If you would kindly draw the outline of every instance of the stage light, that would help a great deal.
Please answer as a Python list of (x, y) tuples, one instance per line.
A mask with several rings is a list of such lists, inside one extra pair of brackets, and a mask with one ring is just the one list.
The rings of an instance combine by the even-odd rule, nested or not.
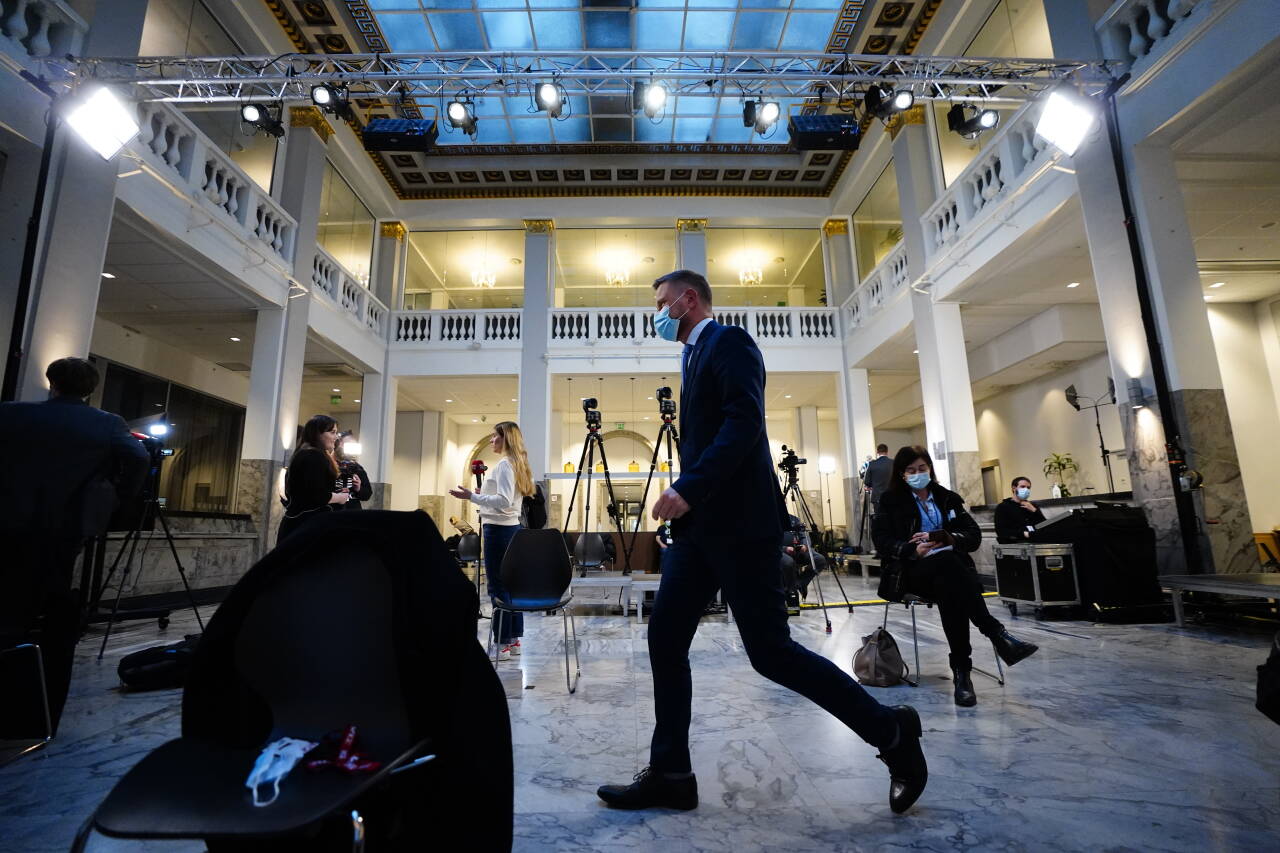
[(470, 101), (454, 100), (447, 105), (446, 114), (447, 119), (452, 127), (458, 128), (468, 135), (474, 135), (476, 131), (477, 121)]
[(762, 135), (775, 125), (781, 114), (780, 106), (777, 102), (769, 101), (749, 100), (744, 103), (743, 116), (743, 127), (752, 127), (757, 134)]
[(910, 108), (914, 103), (914, 94), (908, 89), (894, 91), (877, 85), (870, 85), (864, 97), (864, 104), (868, 112), (878, 118), (885, 120), (895, 114)]
[(666, 88), (660, 83), (651, 83), (644, 89), (643, 100), (643, 112), (648, 118), (653, 119), (664, 110), (668, 94)]
[(1095, 112), (1092, 105), (1062, 91), (1053, 91), (1048, 97), (1036, 126), (1036, 134), (1055, 146), (1068, 156), (1073, 155), (1095, 120)]
[(150, 435), (157, 438), (162, 437), (168, 434), (169, 428), (166, 424), (157, 422), (150, 425), (147, 430)]
[(999, 113), (991, 109), (978, 110), (970, 105), (955, 104), (948, 112), (948, 129), (967, 139), (972, 139), (982, 132), (996, 127), (999, 122)]
[(564, 105), (564, 94), (562, 88), (556, 82), (545, 82), (537, 86), (535, 94), (535, 102), (538, 110), (547, 112), (551, 118), (557, 118), (562, 114)]
[(283, 137), (285, 132), (284, 127), (278, 116), (273, 114), (267, 107), (254, 103), (242, 104), (240, 112), (242, 121), (264, 131), (271, 136), (278, 138)]
[(66, 121), (89, 146), (105, 160), (109, 160), (137, 135), (140, 129), (132, 110), (109, 89), (101, 87), (86, 97), (78, 98), (67, 114)]
[(833, 457), (825, 456), (819, 458), (818, 465), (819, 472), (823, 474), (830, 474), (835, 472), (836, 468), (836, 462)]
[(1080, 411), (1079, 396), (1074, 384), (1068, 386), (1064, 393), (1067, 401), (1072, 407), (1078, 411)]
[(348, 121), (354, 120), (355, 116), (349, 102), (349, 93), (346, 85), (323, 83), (311, 87), (311, 97), (313, 104), (326, 112)]

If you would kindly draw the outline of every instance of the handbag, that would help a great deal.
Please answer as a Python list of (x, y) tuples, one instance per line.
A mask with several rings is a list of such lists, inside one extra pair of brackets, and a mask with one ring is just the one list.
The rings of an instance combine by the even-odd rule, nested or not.
[(878, 627), (870, 634), (863, 638), (863, 645), (855, 652), (853, 662), (854, 673), (860, 684), (881, 687), (894, 686), (905, 682), (909, 683), (909, 668), (903, 659), (895, 640), (885, 627)]
[(905, 590), (904, 587), (905, 573), (902, 562), (898, 560), (882, 560), (880, 575), (877, 590), (877, 595), (886, 601), (897, 603), (902, 603)]
[(1256, 708), (1274, 722), (1280, 725), (1280, 631), (1273, 639), (1270, 655), (1266, 661), (1257, 667), (1258, 674)]

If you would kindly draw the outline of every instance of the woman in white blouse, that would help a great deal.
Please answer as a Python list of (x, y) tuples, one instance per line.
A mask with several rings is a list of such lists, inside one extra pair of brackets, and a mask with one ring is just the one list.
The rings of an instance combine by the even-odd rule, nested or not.
[[(493, 452), (503, 456), (477, 493), (461, 485), (449, 492), (453, 497), (470, 501), (479, 507), (483, 551), (489, 592), (492, 599), (510, 603), (510, 597), (501, 584), (501, 566), (507, 548), (515, 534), (520, 529), (523, 497), (533, 495), (535, 490), (521, 431), (516, 423), (508, 421), (496, 424), (490, 440)], [(520, 654), (520, 638), (523, 633), (523, 613), (506, 613), (501, 620), (495, 616), (493, 623), (500, 660), (509, 660), (512, 654)]]

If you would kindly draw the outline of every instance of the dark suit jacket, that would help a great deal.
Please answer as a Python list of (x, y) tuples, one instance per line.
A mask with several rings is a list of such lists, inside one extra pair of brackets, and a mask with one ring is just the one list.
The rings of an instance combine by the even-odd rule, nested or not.
[(873, 504), (877, 503), (888, 487), (893, 467), (892, 459), (887, 456), (879, 456), (867, 463), (864, 486), (871, 489), (871, 500)]
[(680, 464), (681, 475), (672, 486), (690, 505), (691, 511), (673, 523), (674, 536), (767, 539), (773, 548), (788, 518), (774, 471), (764, 423), (764, 396), (765, 372), (761, 353), (751, 336), (742, 328), (720, 325), (714, 321), (704, 327), (690, 356), (681, 392)]
[(91, 482), (105, 480), (113, 485), (119, 499), (138, 495), (149, 466), (149, 456), (139, 441), (131, 434), (122, 417), (91, 407), (78, 398), (56, 397), (44, 402), (0, 403), (0, 433), (21, 449), (8, 455), (7, 474), (11, 495), (6, 512), (0, 516), (0, 528), (10, 530), (41, 531), (57, 535), (79, 536), (83, 497)]

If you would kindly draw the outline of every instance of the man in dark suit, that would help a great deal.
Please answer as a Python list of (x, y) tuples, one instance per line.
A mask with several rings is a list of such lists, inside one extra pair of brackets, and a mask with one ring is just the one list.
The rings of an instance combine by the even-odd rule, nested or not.
[(104, 531), (115, 501), (135, 496), (140, 490), (149, 465), (149, 455), (120, 417), (89, 406), (85, 399), (98, 387), (98, 370), (85, 359), (63, 358), (51, 363), (45, 372), (51, 388), (47, 402), (0, 403), (0, 433), (23, 448), (7, 458), (8, 478), (15, 491), (0, 519), (8, 553), (0, 565), (0, 634), (8, 641), (24, 639), (37, 628), (44, 661), (51, 716), (55, 730), (69, 687), (74, 648), (79, 632), (79, 617), (72, 581), (76, 557), (86, 538)]
[(873, 512), (880, 498), (888, 488), (892, 470), (892, 459), (888, 456), (888, 446), (882, 443), (876, 447), (877, 454), (876, 458), (867, 463), (864, 478), (864, 487), (870, 489), (871, 493), (870, 498)]
[(790, 638), (777, 544), (788, 519), (773, 466), (764, 424), (764, 369), (762, 355), (747, 331), (714, 323), (707, 279), (695, 272), (680, 269), (655, 281), (655, 329), (663, 339), (683, 341), (681, 404), (680, 478), (661, 494), (652, 511), (654, 519), (671, 519), (674, 541), (664, 555), (662, 578), (647, 632), (655, 692), (656, 720), (649, 765), (630, 785), (603, 785), (597, 795), (612, 807), (637, 809), (661, 806), (691, 810), (698, 803), (688, 744), (691, 704), (690, 644), (707, 603), (720, 589), (732, 611), (752, 666), (764, 676), (803, 695), (836, 716), (880, 752), (891, 773), (890, 804), (895, 813), (905, 811), (924, 789), (928, 771), (919, 744), (920, 718), (910, 706), (883, 707), (832, 662), (803, 648)]

